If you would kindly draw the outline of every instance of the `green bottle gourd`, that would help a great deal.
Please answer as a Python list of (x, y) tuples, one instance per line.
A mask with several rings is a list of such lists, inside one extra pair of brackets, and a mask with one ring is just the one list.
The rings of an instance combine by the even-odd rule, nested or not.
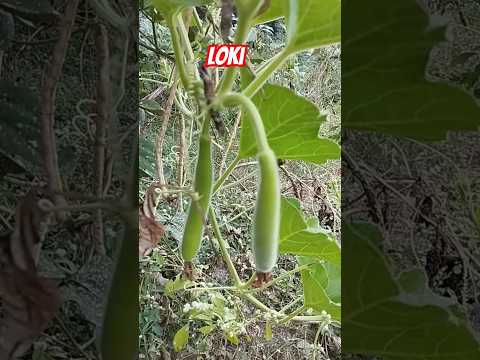
[(271, 149), (267, 148), (258, 153), (257, 157), (260, 170), (260, 176), (254, 222), (254, 236), (252, 245), (257, 273), (270, 273), (277, 262), (279, 243), (280, 221), (280, 186), (277, 162), (276, 156)]
[(188, 215), (184, 230), (182, 245), (182, 255), (185, 265), (185, 269), (189, 268), (193, 259), (199, 250), (201, 242), (211, 197), (213, 186), (213, 175), (211, 140), (208, 132), (209, 126), (209, 121), (205, 121), (199, 143), (199, 152), (195, 172), (194, 187), (195, 191), (198, 195), (198, 198), (191, 201)]

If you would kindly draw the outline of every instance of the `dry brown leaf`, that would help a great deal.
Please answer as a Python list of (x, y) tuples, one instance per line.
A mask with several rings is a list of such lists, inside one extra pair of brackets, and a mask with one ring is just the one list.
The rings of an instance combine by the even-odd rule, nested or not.
[(48, 218), (47, 214), (41, 210), (38, 204), (39, 199), (35, 189), (26, 195), (17, 205), (15, 229), (12, 234), (2, 239), (0, 246), (0, 298), (3, 317), (0, 327), (0, 360), (9, 360), (21, 355), (29, 348), (34, 338), (42, 333), (60, 306), (60, 298), (58, 289), (53, 282), (38, 275), (36, 271), (36, 264), (39, 246), (42, 234), (42, 225)]
[(149, 251), (155, 247), (164, 233), (164, 229), (162, 225), (156, 222), (155, 220), (148, 217), (145, 214), (142, 207), (140, 207), (139, 212), (139, 257), (141, 258), (146, 255), (147, 255)]

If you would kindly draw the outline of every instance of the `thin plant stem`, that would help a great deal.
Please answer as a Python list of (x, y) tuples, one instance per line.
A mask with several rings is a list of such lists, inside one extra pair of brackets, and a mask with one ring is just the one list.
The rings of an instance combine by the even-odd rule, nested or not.
[(225, 171), (216, 182), (214, 186), (212, 195), (215, 195), (223, 184), (233, 171), (241, 160), (240, 156), (237, 155), (237, 156), (228, 167)]
[(260, 292), (272, 286), (278, 282), (284, 279), (289, 277), (293, 274), (297, 272), (299, 272), (308, 268), (312, 265), (310, 264), (305, 264), (300, 266), (286, 272), (275, 278), (266, 284), (258, 288), (252, 289), (248, 291), (251, 293), (255, 293)]
[(227, 245), (225, 240), (224, 240), (219, 227), (216, 217), (215, 212), (211, 206), (209, 209), (209, 220), (213, 227), (214, 233), (216, 237), (219, 244), (220, 249), (223, 258), (226, 263), (229, 272), (234, 281), (234, 285), (239, 287), (242, 283), (232, 261), (227, 249)]
[(270, 59), (270, 60), (256, 75), (255, 79), (243, 90), (242, 94), (249, 98), (253, 97), (261, 88), (274, 72), (278, 70), (285, 62), (289, 58), (290, 53), (286, 48), (276, 55)]
[(219, 97), (218, 103), (224, 105), (228, 105), (233, 104), (241, 106), (243, 112), (247, 114), (251, 120), (256, 139), (257, 149), (258, 153), (260, 153), (270, 149), (267, 138), (265, 130), (261, 116), (257, 108), (250, 98), (238, 93), (229, 93)]
[(284, 324), (293, 319), (298, 315), (305, 311), (308, 308), (304, 305), (302, 305), (294, 311), (277, 322), (280, 324)]

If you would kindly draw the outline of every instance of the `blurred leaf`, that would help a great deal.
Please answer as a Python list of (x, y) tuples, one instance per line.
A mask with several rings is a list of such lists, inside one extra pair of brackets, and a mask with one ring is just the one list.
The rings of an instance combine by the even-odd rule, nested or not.
[(173, 347), (175, 352), (178, 352), (184, 349), (188, 342), (189, 334), (189, 325), (187, 324), (177, 331), (174, 337), (173, 342)]
[(277, 19), (283, 17), (285, 13), (284, 8), (284, 1), (282, 0), (270, 0), (270, 4), (267, 10), (255, 18), (254, 21), (255, 24), (260, 24), (272, 21)]
[(268, 320), (265, 325), (265, 329), (264, 334), (265, 339), (268, 341), (272, 340), (273, 337), (271, 324)]
[(54, 20), (58, 18), (59, 14), (51, 5), (50, 1), (46, 0), (4, 0), (0, 2), (0, 7), (14, 14), (27, 19), (34, 21), (50, 21)]
[(152, 178), (156, 178), (157, 174), (155, 152), (155, 146), (154, 142), (144, 137), (139, 137), (139, 158), (140, 170)]
[(229, 334), (225, 334), (226, 339), (232, 344), (237, 345), (240, 343), (240, 342), (237, 335), (233, 333), (227, 333)]
[(327, 260), (338, 265), (340, 264), (340, 248), (335, 239), (322, 232), (311, 232), (306, 223), (300, 210), (292, 203), (290, 199), (282, 198), (281, 203), (280, 247), (280, 253), (289, 253), (297, 255), (314, 256)]
[(208, 4), (211, 0), (152, 0), (152, 3), (156, 10), (160, 12), (164, 16), (170, 15), (186, 7), (193, 6), (199, 6)]
[[(392, 276), (379, 249), (381, 238), (379, 231), (371, 224), (347, 224), (343, 228), (343, 261), (350, 267), (342, 278), (343, 284), (342, 349), (347, 352), (381, 356), (388, 360), (406, 360), (417, 358), (432, 360), (440, 359), (459, 360), (471, 360), (480, 358), (479, 345), (465, 324), (465, 319), (453, 316), (453, 313), (438, 305), (425, 303), (418, 305), (406, 303), (401, 295), (402, 289)], [(426, 285), (416, 275), (410, 278), (410, 285), (403, 277), (403, 289), (416, 292), (425, 292), (419, 288)]]
[[(259, 111), (263, 121), (269, 144), (275, 153), (277, 157), (287, 160), (301, 160), (317, 164), (323, 164), (326, 160), (339, 158), (340, 150), (336, 143), (328, 139), (320, 138), (318, 134), (321, 123), (325, 121), (325, 117), (320, 115), (319, 109), (304, 97), (297, 95), (289, 89), (276, 85), (266, 84), (252, 99)], [(244, 158), (254, 156), (256, 152), (256, 144), (250, 118), (244, 115), (242, 122), (240, 145), (240, 156)]]
[(146, 110), (147, 110), (154, 113), (163, 112), (164, 110), (158, 102), (150, 99), (151, 100), (145, 100), (141, 102), (140, 106)]
[(0, 9), (0, 51), (4, 51), (8, 49), (15, 34), (15, 25), (13, 17), (9, 12), (5, 12)]
[(204, 335), (208, 335), (209, 334), (214, 330), (216, 329), (216, 325), (212, 325), (214, 324), (210, 325), (209, 325), (201, 327), (197, 330), (200, 332)]
[(0, 82), (0, 119), (2, 119), (0, 126), (0, 152), (4, 155), (8, 157), (22, 168), (30, 172), (35, 173), (39, 171), (38, 159), (39, 157), (39, 147), (40, 133), (38, 123), (36, 116), (37, 106), (37, 102), (35, 97), (29, 89), (17, 86), (4, 80)]
[(180, 275), (178, 275), (176, 279), (174, 281), (170, 280), (165, 284), (165, 295), (171, 297), (177, 292), (180, 290), (185, 289), (187, 285), (191, 283), (190, 281), (185, 279)]
[(344, 37), (348, 39), (348, 44), (342, 47), (342, 98), (347, 99), (355, 99), (355, 106), (343, 108), (342, 127), (406, 136), (426, 141), (443, 140), (448, 130), (478, 130), (480, 123), (480, 108), (466, 92), (443, 83), (433, 83), (426, 80), (425, 71), (430, 52), (434, 46), (445, 39), (445, 27), (429, 29), (429, 19), (416, 0), (408, 0), (389, 3), (377, 0), (369, 3), (369, 11), (364, 11), (364, 5), (360, 2), (351, 2), (343, 10), (346, 17), (353, 20), (343, 27)]

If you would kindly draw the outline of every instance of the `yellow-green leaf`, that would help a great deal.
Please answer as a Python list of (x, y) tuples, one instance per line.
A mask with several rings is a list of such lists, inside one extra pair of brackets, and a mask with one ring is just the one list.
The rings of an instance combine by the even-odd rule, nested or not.
[(189, 325), (187, 324), (178, 330), (175, 335), (173, 341), (173, 347), (175, 352), (178, 352), (184, 349), (188, 342), (189, 334)]
[(265, 339), (269, 341), (273, 338), (272, 331), (271, 323), (268, 321), (267, 320), (265, 327), (264, 335)]

